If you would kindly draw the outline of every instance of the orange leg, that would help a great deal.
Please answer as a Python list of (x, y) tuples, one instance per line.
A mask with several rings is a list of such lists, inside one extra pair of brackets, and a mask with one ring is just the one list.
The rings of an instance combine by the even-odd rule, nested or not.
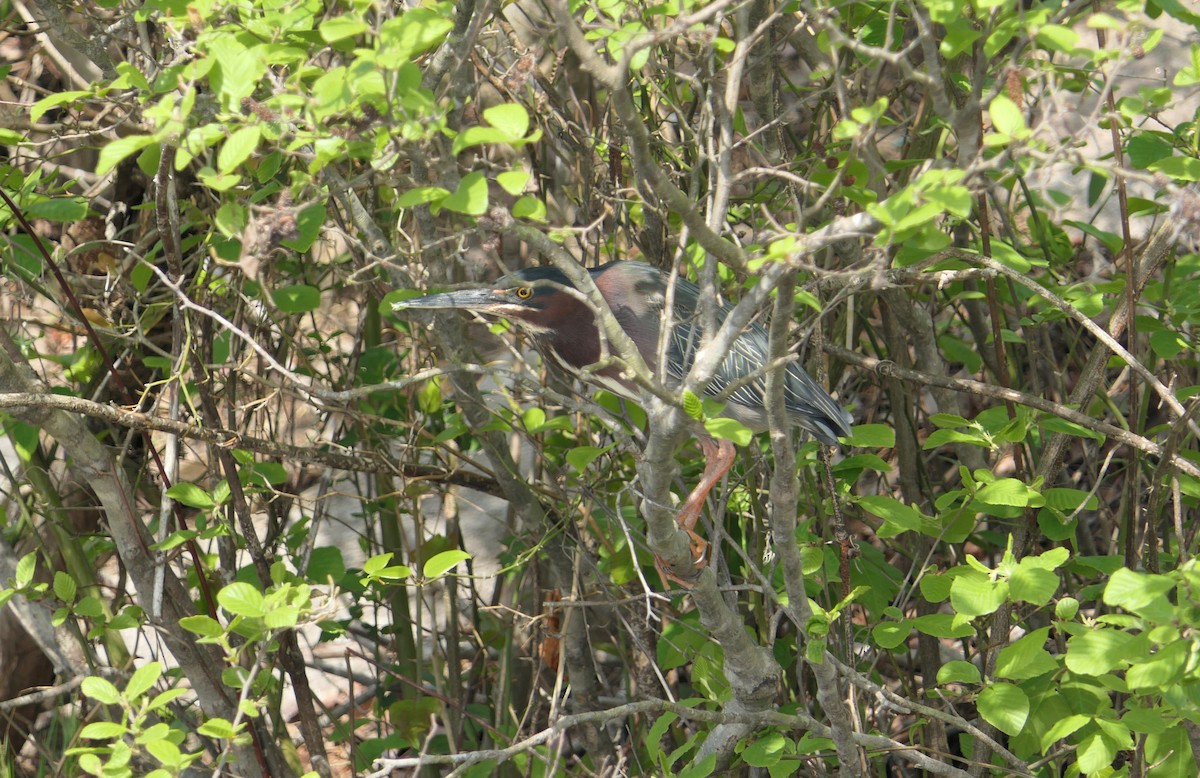
[(700, 572), (708, 563), (707, 550), (709, 545), (695, 530), (706, 500), (713, 487), (723, 478), (733, 465), (736, 455), (736, 449), (732, 442), (725, 440), (717, 440), (702, 434), (698, 439), (706, 461), (706, 468), (700, 480), (685, 501), (677, 516), (678, 525), (690, 536), (693, 555), (693, 570), (682, 576), (676, 573), (660, 559), (656, 558), (657, 567), (663, 576), (689, 588)]

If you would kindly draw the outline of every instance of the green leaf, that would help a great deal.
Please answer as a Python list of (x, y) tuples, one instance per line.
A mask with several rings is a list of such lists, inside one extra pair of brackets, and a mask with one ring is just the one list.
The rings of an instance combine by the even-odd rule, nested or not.
[(423, 577), (428, 580), (435, 579), (441, 576), (462, 562), (471, 558), (470, 554), (462, 550), (454, 549), (436, 554), (424, 563), (422, 570)]
[(1037, 43), (1045, 49), (1065, 54), (1072, 54), (1079, 45), (1080, 38), (1079, 33), (1068, 27), (1055, 24), (1047, 24), (1038, 28), (1036, 35)]
[(146, 664), (136, 670), (126, 684), (125, 691), (126, 698), (132, 701), (142, 696), (157, 683), (162, 673), (162, 666), (157, 660)]
[(95, 740), (121, 738), (125, 736), (128, 731), (128, 727), (122, 723), (112, 722), (100, 721), (91, 723), (82, 728), (77, 735), (81, 738)]
[(1029, 713), (1029, 698), (1020, 688), (1009, 684), (995, 683), (982, 690), (977, 699), (978, 709), (983, 718), (1002, 732), (1014, 737), (1021, 732)]
[(388, 552), (373, 556), (364, 561), (362, 571), (368, 575), (374, 575), (386, 568), (393, 557), (393, 552)]
[(51, 109), (93, 96), (91, 91), (76, 91), (56, 92), (34, 103), (29, 110), (29, 117), (31, 122), (37, 122)]
[(980, 684), (982, 680), (980, 671), (974, 664), (961, 660), (952, 660), (942, 665), (937, 672), (937, 683), (943, 685), (952, 683), (969, 684)]
[(1095, 775), (1105, 768), (1111, 768), (1118, 749), (1116, 744), (1102, 733), (1097, 732), (1084, 737), (1080, 743), (1076, 752), (1078, 769), (1087, 775)]
[(231, 614), (255, 618), (261, 618), (266, 612), (265, 600), (261, 592), (253, 585), (243, 582), (234, 582), (223, 588), (217, 595), (217, 600), (220, 605)]
[(157, 142), (154, 136), (127, 136), (113, 141), (105, 145), (100, 152), (95, 171), (96, 175), (100, 176), (106, 174), (127, 157)]
[(77, 602), (72, 610), (78, 616), (95, 619), (103, 617), (105, 611), (104, 604), (98, 597), (89, 595), (84, 597)]
[[(322, 118), (348, 111), (354, 104), (355, 95), (350, 86), (349, 73), (345, 67), (334, 67), (314, 82), (311, 87), (312, 102), (320, 108), (316, 112), (317, 116)], [(337, 155), (342, 146), (339, 139), (325, 139), (330, 142), (324, 147), (314, 144), (319, 160), (323, 157), (327, 160)]]
[(1039, 420), (1038, 425), (1043, 429), (1051, 432), (1062, 433), (1073, 436), (1087, 438), (1102, 444), (1107, 437), (1103, 434), (1086, 428), (1073, 422), (1055, 417), (1046, 417)]
[(992, 124), (996, 131), (1012, 138), (1018, 138), (1028, 133), (1026, 123), (1020, 108), (1006, 94), (998, 94), (989, 105), (989, 113)]
[(56, 597), (65, 603), (70, 604), (74, 603), (77, 591), (77, 586), (76, 582), (70, 575), (63, 571), (56, 571), (54, 576), (53, 589)]
[(947, 24), (962, 17), (964, 6), (963, 0), (926, 0), (923, 5), (928, 11), (932, 20), (941, 24)]
[(704, 420), (703, 403), (700, 397), (690, 390), (684, 390), (682, 394), (682, 407), (689, 417), (695, 420), (700, 421)]
[(1166, 176), (1186, 181), (1200, 181), (1200, 160), (1192, 157), (1182, 157), (1174, 156), (1162, 159), (1150, 165), (1148, 169), (1152, 172), (1160, 173)]
[(922, 595), (928, 602), (935, 603), (943, 602), (949, 598), (954, 576), (942, 574), (928, 573), (920, 578), (919, 587)]
[[(3, 419), (3, 423), (0, 427), (0, 435), (7, 438), (14, 448), (22, 463), (29, 463), (38, 448), (40, 437), (40, 428), (15, 419)], [(36, 273), (30, 273), (34, 276), (39, 275), (41, 270), (40, 263)]]
[(846, 437), (847, 445), (852, 447), (871, 448), (893, 448), (895, 444), (895, 431), (890, 425), (882, 424), (864, 424), (853, 427), (850, 437)]
[(19, 589), (27, 587), (32, 581), (37, 565), (37, 552), (33, 551), (28, 553), (20, 559), (17, 565), (14, 578), (15, 587)]
[(658, 717), (650, 728), (644, 742), (649, 758), (657, 763), (662, 752), (661, 747), (668, 729), (679, 719), (678, 714), (667, 712)]
[(300, 613), (298, 608), (288, 605), (274, 607), (268, 610), (264, 617), (264, 626), (270, 629), (282, 629), (295, 627), (299, 621)]
[(735, 419), (723, 417), (706, 419), (704, 425), (707, 432), (715, 438), (731, 441), (738, 446), (747, 446), (753, 438), (753, 432)]
[(1173, 155), (1173, 146), (1168, 140), (1156, 133), (1150, 132), (1140, 132), (1129, 139), (1126, 149), (1131, 167), (1144, 170), (1154, 163)]
[(1172, 717), (1164, 715), (1165, 711), (1155, 708), (1145, 708), (1133, 707), (1127, 709), (1121, 719), (1121, 723), (1126, 726), (1132, 731), (1145, 734), (1156, 733), (1162, 733), (1177, 725), (1178, 721)]
[(320, 37), (327, 43), (332, 43), (361, 34), (369, 29), (367, 22), (357, 15), (343, 15), (323, 20), (319, 26)]
[(57, 198), (45, 199), (30, 203), (25, 206), (25, 215), (29, 218), (36, 218), (59, 222), (72, 222), (84, 219), (88, 213), (87, 201), (78, 197), (63, 197)]
[(413, 207), (440, 201), (450, 194), (448, 190), (435, 186), (427, 186), (410, 189), (396, 199), (397, 207)]
[(1008, 587), (1006, 582), (993, 580), (987, 575), (969, 569), (955, 578), (951, 586), (950, 600), (953, 608), (959, 614), (970, 618), (991, 614), (1007, 601)]
[(173, 484), (165, 493), (168, 497), (186, 506), (206, 511), (213, 508), (217, 505), (210, 496), (196, 484), (185, 482)]
[(936, 413), (929, 416), (929, 421), (936, 426), (940, 428), (952, 427), (955, 428), (972, 426), (973, 422), (959, 415), (947, 413)]
[(528, 130), (530, 121), (528, 113), (524, 107), (517, 103), (506, 103), (483, 110), (483, 117), (491, 126), (499, 130), (512, 140), (517, 140), (523, 138)]
[(288, 475), (288, 471), (281, 465), (275, 462), (261, 461), (253, 464), (253, 473), (257, 483), (264, 483), (276, 486), (280, 485), (287, 481)]
[(120, 693), (114, 685), (104, 678), (89, 676), (82, 681), (81, 690), (85, 696), (102, 704), (117, 704), (120, 700)]
[(1068, 736), (1092, 721), (1091, 715), (1074, 714), (1058, 720), (1041, 736), (1041, 746), (1044, 752), (1055, 742)]
[[(408, 577), (413, 575), (413, 570), (404, 566), (403, 564), (389, 564), (388, 566), (371, 572), (370, 576), (381, 581), (400, 581)], [(384, 555), (379, 555), (391, 557), (390, 553), (384, 553)]]
[(540, 431), (544, 427), (546, 419), (546, 415), (544, 410), (536, 406), (526, 409), (522, 414), (522, 423), (528, 432), (535, 434)]
[(792, 742), (776, 731), (768, 731), (751, 741), (742, 753), (743, 760), (751, 767), (763, 768), (772, 766), (778, 762)]
[(296, 227), (300, 237), (282, 240), (281, 245), (299, 253), (308, 251), (319, 235), (326, 217), (327, 210), (325, 201), (321, 201), (300, 210), (296, 217)]
[(943, 445), (958, 444), (966, 444), (986, 448), (992, 447), (991, 441), (981, 432), (973, 430), (963, 431), (947, 429), (939, 429), (931, 433), (926, 439), (922, 446), (923, 450), (931, 450)]
[(1098, 628), (1071, 637), (1068, 641), (1065, 662), (1068, 669), (1081, 675), (1098, 676), (1104, 675), (1114, 670), (1124, 662), (1128, 651), (1135, 638), (1132, 634), (1113, 629)]
[(973, 25), (970, 19), (958, 15), (945, 25), (945, 35), (940, 45), (940, 49), (947, 60), (954, 59), (967, 50), (981, 37), (981, 33)]
[(1153, 765), (1153, 769), (1147, 770), (1147, 775), (1157, 778), (1164, 776), (1183, 778), (1189, 778), (1196, 766), (1197, 762), (1189, 736), (1191, 727), (1173, 726), (1160, 733), (1150, 733), (1145, 739), (1145, 765)]
[(1150, 345), (1155, 354), (1164, 359), (1171, 359), (1175, 357), (1189, 345), (1182, 335), (1173, 331), (1165, 330), (1151, 334)]
[(261, 129), (259, 125), (253, 125), (240, 128), (232, 133), (227, 140), (223, 143), (217, 159), (217, 168), (220, 173), (230, 173), (250, 157), (256, 149), (261, 137)]
[(473, 126), (465, 129), (456, 136), (452, 145), (452, 153), (456, 155), (469, 148), (485, 144), (497, 144), (510, 143), (511, 139), (502, 131), (492, 127)]
[(1068, 621), (1074, 619), (1078, 613), (1080, 605), (1079, 601), (1075, 598), (1071, 597), (1063, 597), (1056, 602), (1055, 607), (1055, 617), (1061, 620)]
[(309, 580), (322, 583), (330, 579), (336, 582), (340, 581), (347, 571), (341, 549), (335, 546), (319, 546), (312, 551), (305, 573)]
[(547, 219), (547, 212), (545, 204), (537, 198), (531, 195), (526, 195), (517, 200), (512, 207), (512, 216), (516, 219), (524, 219), (544, 223)]
[(488, 204), (488, 183), (483, 173), (477, 171), (469, 173), (462, 178), (455, 192), (442, 200), (440, 207), (453, 212), (476, 216), (485, 214)]
[(1103, 599), (1106, 604), (1122, 608), (1159, 623), (1166, 623), (1172, 620), (1175, 611), (1168, 598), (1169, 593), (1175, 588), (1174, 582), (1166, 576), (1136, 572), (1123, 568), (1114, 572), (1105, 588)]
[(1039, 606), (1047, 604), (1057, 590), (1060, 582), (1059, 578), (1055, 573), (1033, 564), (1029, 564), (1026, 560), (1022, 560), (1012, 574), (1009, 581), (1010, 595), (1013, 600), (1027, 602)]
[[(178, 746), (168, 740), (162, 739), (146, 743), (144, 746), (149, 753), (165, 767), (177, 769), (183, 766), (183, 756)], [(164, 775), (169, 774), (162, 771), (154, 771), (147, 775), (146, 778), (155, 778), (155, 772), (164, 772)]]
[(1028, 273), (1032, 266), (1031, 262), (1011, 245), (1003, 240), (993, 240), (991, 244), (993, 259), (1020, 273)]
[(1082, 506), (1085, 510), (1094, 510), (1098, 508), (1099, 502), (1096, 496), (1082, 490), (1070, 488), (1049, 488), (1042, 493), (1047, 506), (1058, 510), (1074, 512)]
[(223, 235), (230, 238), (239, 236), (245, 229), (249, 219), (249, 210), (239, 203), (231, 202), (226, 202), (219, 207), (214, 222), (219, 232)]
[(379, 46), (377, 61), (382, 68), (396, 69), (405, 64), (434, 45), (445, 40), (447, 35), (453, 28), (453, 21), (431, 10), (423, 8), (415, 8), (404, 12), (401, 16), (390, 19), (381, 25), (379, 33)]
[(305, 313), (315, 310), (320, 306), (321, 294), (318, 288), (308, 285), (288, 285), (272, 291), (272, 298), (276, 306), (281, 312), (291, 314)]
[(214, 619), (206, 615), (194, 615), (181, 618), (178, 623), (182, 628), (205, 637), (216, 637), (224, 634), (224, 629), (220, 623)]
[(1005, 647), (998, 654), (995, 671), (996, 677), (1014, 680), (1023, 680), (1040, 676), (1058, 670), (1058, 663), (1044, 647), (1050, 628), (1043, 628), (1034, 631)]
[(609, 449), (590, 446), (578, 446), (568, 451), (565, 456), (567, 462), (579, 473), (585, 473), (597, 458), (605, 453)]
[[(209, 737), (220, 739), (231, 739), (236, 735), (238, 730), (228, 720), (218, 717), (213, 717), (202, 723), (198, 728), (199, 734)], [(245, 724), (239, 725), (239, 729)]]
[(955, 617), (951, 614), (930, 614), (913, 619), (914, 626), (919, 632), (943, 639), (953, 639), (973, 637), (976, 633), (974, 628), (968, 623), (955, 624)]
[(1134, 664), (1126, 671), (1126, 680), (1130, 689), (1151, 692), (1158, 690), (1166, 690), (1176, 686), (1183, 680), (1183, 674), (1189, 658), (1190, 643), (1178, 639), (1165, 645), (1152, 656), (1134, 658)]
[[(1193, 27), (1200, 26), (1200, 16), (1193, 12), (1189, 7), (1177, 0), (1154, 0), (1153, 4), (1164, 10), (1171, 16)], [(1197, 56), (1193, 53), (1193, 57)]]
[(417, 394), (418, 406), (423, 413), (427, 414), (434, 414), (440, 411), (443, 406), (443, 395), (440, 377), (437, 376), (425, 382)]
[(153, 698), (147, 706), (148, 711), (155, 711), (182, 697), (187, 696), (193, 693), (189, 688), (176, 687), (178, 688), (169, 689), (158, 694)]
[(872, 627), (872, 638), (879, 647), (890, 650), (895, 648), (905, 643), (911, 633), (913, 626), (911, 620), (903, 620), (898, 622), (882, 622)]
[[(706, 778), (714, 774), (716, 765), (717, 754), (710, 754), (698, 762), (688, 764), (680, 772), (676, 773), (676, 778)], [(648, 50), (643, 49), (642, 54), (648, 53)]]
[(888, 538), (896, 536), (907, 531), (919, 531), (921, 527), (921, 513), (914, 508), (905, 504), (894, 498), (881, 495), (870, 495), (859, 498), (858, 503), (865, 511), (882, 519), (885, 523), (877, 531), (879, 537)]
[(975, 499), (982, 503), (993, 505), (1019, 507), (1039, 507), (1044, 504), (1044, 500), (1040, 494), (1020, 480), (1012, 478), (1002, 478), (983, 486), (975, 495)]
[(656, 647), (656, 656), (657, 666), (664, 671), (675, 669), (694, 661), (708, 639), (700, 629), (698, 615), (693, 612), (684, 618), (678, 619), (664, 625)]
[(514, 196), (519, 195), (524, 191), (531, 177), (527, 171), (523, 170), (517, 170), (500, 173), (496, 177), (496, 181), (505, 191)]

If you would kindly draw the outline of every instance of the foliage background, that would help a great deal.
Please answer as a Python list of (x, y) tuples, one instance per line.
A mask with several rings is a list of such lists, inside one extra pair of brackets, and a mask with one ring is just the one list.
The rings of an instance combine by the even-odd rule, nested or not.
[[(1180, 2), (1021, 3), (999, 0), (868, 2), (325, 3), (301, 0), (57, 4), (0, 2), (0, 170), (3, 282), (0, 375), (5, 474), (0, 708), (6, 712), (6, 775), (234, 775), (708, 775), (1195, 775), (1198, 719), (1195, 368), (1198, 263), (1197, 14)], [(776, 356), (796, 355), (855, 412), (856, 431), (835, 457), (781, 431), (743, 442), (738, 466), (710, 501), (706, 529), (714, 559), (692, 590), (663, 590), (650, 552), (686, 564), (687, 546), (669, 508), (697, 479), (701, 465), (674, 387), (632, 405), (545, 371), (524, 342), (464, 316), (397, 317), (390, 302), (534, 263), (591, 263), (640, 258), (742, 304), (734, 315), (769, 314)]]

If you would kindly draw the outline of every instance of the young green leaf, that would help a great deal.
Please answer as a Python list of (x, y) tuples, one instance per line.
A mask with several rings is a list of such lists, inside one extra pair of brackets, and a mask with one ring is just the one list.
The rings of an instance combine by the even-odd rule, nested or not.
[(423, 577), (428, 580), (436, 579), (462, 562), (471, 558), (470, 554), (461, 550), (455, 549), (436, 554), (424, 563), (422, 571)]
[(318, 288), (308, 285), (287, 285), (272, 291), (271, 295), (276, 306), (281, 312), (290, 314), (305, 313), (316, 310), (321, 305), (321, 293)]
[(130, 678), (126, 685), (125, 692), (126, 697), (131, 700), (139, 698), (157, 683), (162, 673), (162, 667), (161, 663), (154, 661), (146, 664), (136, 670)]
[(450, 211), (467, 215), (479, 216), (485, 213), (488, 205), (488, 183), (482, 172), (476, 171), (463, 176), (455, 192), (441, 200), (440, 207)]
[(82, 681), (81, 690), (85, 696), (102, 704), (117, 704), (120, 700), (120, 694), (116, 687), (106, 679), (94, 676), (89, 676)]
[(166, 492), (166, 496), (188, 507), (207, 511), (215, 507), (216, 503), (205, 491), (195, 484), (187, 482), (181, 482), (172, 485)]
[(1028, 717), (1030, 708), (1028, 696), (1017, 686), (1003, 683), (995, 683), (982, 690), (977, 699), (980, 715), (988, 722), (1004, 733), (1014, 737), (1020, 733)]
[(234, 615), (256, 618), (264, 616), (266, 612), (265, 600), (261, 592), (251, 584), (243, 582), (234, 582), (223, 588), (217, 595), (217, 601), (225, 610)]
[(77, 586), (76, 582), (70, 575), (63, 571), (56, 571), (54, 576), (53, 587), (56, 597), (65, 603), (70, 604), (74, 603), (77, 591)]

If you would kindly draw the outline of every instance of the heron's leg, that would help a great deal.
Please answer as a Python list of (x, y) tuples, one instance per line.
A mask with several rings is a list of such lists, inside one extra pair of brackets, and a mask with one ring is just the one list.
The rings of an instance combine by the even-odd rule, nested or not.
[(708, 563), (707, 551), (709, 543), (694, 530), (702, 513), (704, 503), (712, 489), (732, 467), (736, 456), (736, 449), (732, 441), (715, 439), (703, 434), (697, 438), (707, 463), (703, 475), (688, 497), (677, 515), (678, 525), (690, 536), (694, 569), (689, 577), (680, 577), (664, 564), (658, 566), (667, 578), (688, 586)]

